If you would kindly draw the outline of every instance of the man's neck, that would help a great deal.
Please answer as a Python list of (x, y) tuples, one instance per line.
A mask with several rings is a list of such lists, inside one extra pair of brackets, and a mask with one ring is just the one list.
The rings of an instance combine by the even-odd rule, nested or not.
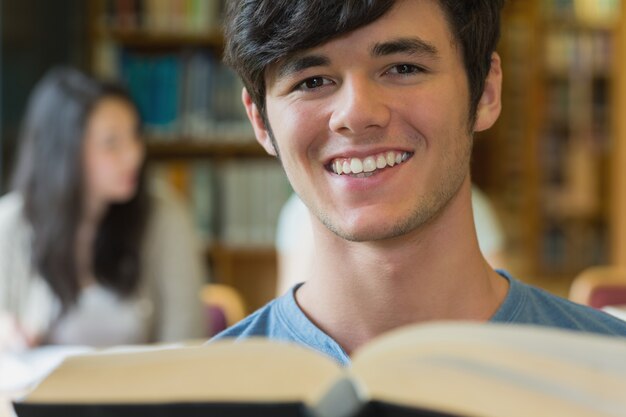
[(479, 251), (468, 196), (465, 208), (458, 198), (435, 221), (412, 234), (381, 243), (358, 243), (346, 241), (332, 234), (320, 224), (314, 224), (316, 243), (315, 272), (296, 293), (298, 303), (308, 317), (319, 327), (332, 337), (349, 353), (379, 334), (404, 325), (435, 320), (488, 320), (495, 312), (504, 299), (508, 290), (508, 282), (489, 267)]

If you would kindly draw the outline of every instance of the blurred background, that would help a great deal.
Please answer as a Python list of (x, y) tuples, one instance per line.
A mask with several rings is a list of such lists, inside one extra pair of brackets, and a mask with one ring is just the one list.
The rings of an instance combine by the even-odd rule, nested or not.
[[(150, 173), (171, 183), (187, 202), (205, 246), (213, 281), (238, 288), (250, 312), (275, 296), (277, 257), (274, 242), (279, 211), (291, 191), (278, 162), (266, 155), (255, 141), (239, 100), (241, 85), (231, 71), (219, 64), (223, 41), (219, 25), (224, 3), (216, 0), (54, 0), (0, 0), (0, 183), (4, 194), (14, 158), (15, 142), (27, 97), (35, 83), (54, 64), (71, 64), (93, 75), (124, 81), (137, 102), (146, 125)], [(620, 0), (509, 0), (504, 13), (500, 47), (504, 69), (503, 112), (497, 126), (476, 138), (472, 171), (474, 181), (490, 199), (505, 237), (505, 265), (516, 277), (565, 296), (573, 278), (589, 265), (626, 265), (626, 14)]]

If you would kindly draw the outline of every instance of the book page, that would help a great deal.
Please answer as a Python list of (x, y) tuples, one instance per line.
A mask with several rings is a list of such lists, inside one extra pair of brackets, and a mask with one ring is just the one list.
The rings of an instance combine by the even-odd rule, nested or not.
[(204, 346), (138, 352), (102, 353), (71, 357), (60, 366), (27, 397), (26, 403), (111, 403), (116, 404), (135, 403), (200, 402), (314, 402), (342, 373), (341, 368), (331, 360), (319, 354), (299, 346), (274, 341), (249, 339), (244, 341), (220, 341)]
[(372, 400), (414, 407), (420, 407), (453, 414), (514, 417), (567, 415), (573, 417), (621, 416), (626, 408), (626, 342), (622, 339), (546, 328), (489, 324), (451, 323), (414, 326), (389, 333), (356, 352), (354, 358), (353, 373), (357, 375), (362, 388)]
[(51, 345), (17, 352), (5, 351), (0, 351), (0, 395), (7, 397), (14, 397), (32, 388), (66, 358), (73, 355), (82, 354), (92, 351), (94, 349), (86, 346), (53, 346)]

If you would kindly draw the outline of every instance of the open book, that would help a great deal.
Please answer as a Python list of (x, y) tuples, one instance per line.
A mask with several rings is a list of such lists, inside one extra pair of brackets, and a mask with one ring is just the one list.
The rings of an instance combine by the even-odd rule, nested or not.
[(113, 416), (119, 417), (164, 416), (299, 416), (322, 417), (383, 416), (559, 417), (626, 416), (626, 340), (544, 328), (489, 324), (449, 323), (412, 326), (385, 334), (354, 353), (351, 367), (342, 368), (329, 358), (300, 346), (268, 340), (222, 341), (205, 346), (121, 353), (94, 353), (68, 358), (28, 395), (14, 404), (18, 417)]

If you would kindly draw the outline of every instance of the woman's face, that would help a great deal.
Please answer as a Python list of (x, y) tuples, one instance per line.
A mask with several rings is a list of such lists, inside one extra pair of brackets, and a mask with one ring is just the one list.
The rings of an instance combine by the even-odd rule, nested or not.
[(85, 134), (83, 150), (86, 194), (89, 199), (106, 204), (126, 202), (133, 197), (137, 189), (140, 168), (143, 162), (145, 151), (144, 144), (139, 134), (139, 118), (134, 108), (123, 99), (115, 97), (105, 97), (96, 105), (88, 119)]

